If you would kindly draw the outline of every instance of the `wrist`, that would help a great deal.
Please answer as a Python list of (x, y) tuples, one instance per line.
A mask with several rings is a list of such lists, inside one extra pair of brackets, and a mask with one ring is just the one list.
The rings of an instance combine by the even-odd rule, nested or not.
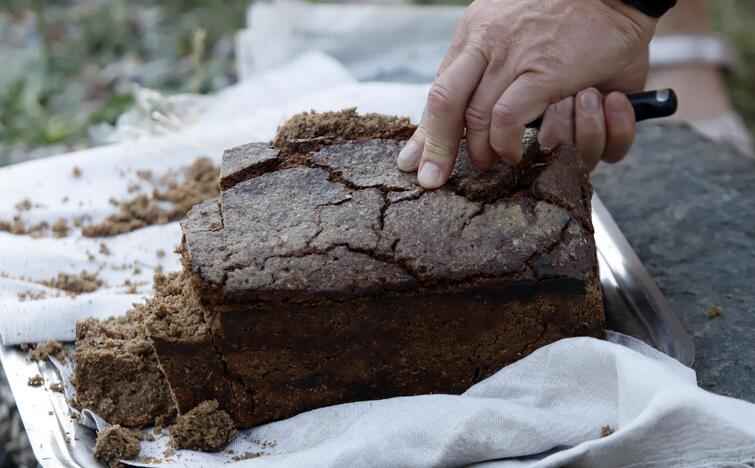
[(600, 0), (607, 13), (617, 20), (612, 24), (630, 36), (635, 38), (644, 46), (648, 44), (653, 37), (659, 18), (653, 17), (646, 14), (622, 0)]
[(621, 0), (624, 4), (628, 5), (653, 18), (659, 18), (676, 4), (676, 0)]

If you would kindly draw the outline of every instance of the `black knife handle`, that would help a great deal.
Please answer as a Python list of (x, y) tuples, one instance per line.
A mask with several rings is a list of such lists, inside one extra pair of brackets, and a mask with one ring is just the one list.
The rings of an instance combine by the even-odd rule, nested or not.
[[(637, 122), (654, 118), (666, 117), (672, 115), (676, 112), (678, 106), (678, 102), (676, 94), (673, 89), (663, 89), (659, 90), (651, 91), (627, 95), (628, 98), (634, 110)], [(543, 118), (542, 116), (525, 126), (528, 128), (540, 128)]]

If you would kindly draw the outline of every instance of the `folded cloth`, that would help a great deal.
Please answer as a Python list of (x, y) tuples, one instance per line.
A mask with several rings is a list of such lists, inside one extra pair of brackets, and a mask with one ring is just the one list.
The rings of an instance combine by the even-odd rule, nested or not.
[[(695, 372), (637, 340), (618, 334), (609, 334), (609, 341), (586, 338), (564, 339), (540, 349), (470, 388), (463, 395), (426, 395), (347, 404), (315, 410), (242, 433), (225, 452), (216, 455), (182, 451), (182, 457), (163, 460), (159, 466), (200, 467), (230, 462), (241, 453), (256, 457), (237, 463), (243, 467), (453, 467), (469, 465), (489, 467), (553, 467), (570, 466), (607, 467), (622, 466), (645, 467), (720, 467), (751, 466), (755, 459), (755, 408), (753, 404), (704, 391), (696, 385)], [(162, 456), (165, 438), (143, 444), (142, 455)]]

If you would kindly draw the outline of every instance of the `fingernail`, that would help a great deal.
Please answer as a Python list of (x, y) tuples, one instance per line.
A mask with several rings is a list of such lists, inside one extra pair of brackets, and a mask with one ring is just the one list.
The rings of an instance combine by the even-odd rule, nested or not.
[(600, 108), (600, 101), (597, 93), (593, 91), (588, 91), (580, 94), (580, 103), (582, 110), (592, 113), (597, 112)]
[(433, 162), (427, 161), (421, 167), (418, 176), (418, 181), (423, 188), (431, 189), (436, 188), (442, 185), (440, 167)]
[(421, 154), (419, 144), (413, 140), (409, 140), (402, 149), (399, 154), (397, 160), (398, 168), (404, 171), (411, 171), (416, 170)]
[(571, 96), (570, 98), (564, 99), (556, 103), (555, 108), (556, 113), (561, 119), (566, 120), (571, 118), (573, 110), (573, 104)]

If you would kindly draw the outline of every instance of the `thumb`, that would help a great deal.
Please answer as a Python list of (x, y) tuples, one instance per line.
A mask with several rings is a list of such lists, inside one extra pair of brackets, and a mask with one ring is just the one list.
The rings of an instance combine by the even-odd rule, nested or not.
[(551, 102), (559, 100), (558, 89), (550, 87), (530, 74), (523, 74), (518, 77), (504, 92), (493, 108), (490, 135), (490, 144), (499, 157), (509, 164), (514, 165), (518, 164), (522, 158), (522, 140), (526, 125), (534, 120), (544, 113)]

